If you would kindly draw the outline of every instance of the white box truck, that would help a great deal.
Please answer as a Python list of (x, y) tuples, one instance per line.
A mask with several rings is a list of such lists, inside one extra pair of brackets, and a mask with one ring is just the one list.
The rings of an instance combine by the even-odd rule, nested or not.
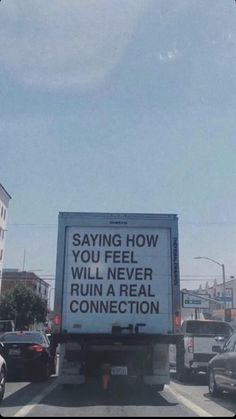
[(178, 243), (178, 218), (175, 214), (97, 213), (85, 213), (59, 212), (57, 251), (53, 337), (54, 345), (60, 344), (59, 367), (59, 381), (63, 384), (81, 384), (86, 382), (92, 377), (100, 377), (100, 382), (105, 390), (116, 380), (134, 380), (154, 387), (160, 392), (169, 381), (169, 344), (176, 344), (179, 338), (180, 316), (180, 293)]

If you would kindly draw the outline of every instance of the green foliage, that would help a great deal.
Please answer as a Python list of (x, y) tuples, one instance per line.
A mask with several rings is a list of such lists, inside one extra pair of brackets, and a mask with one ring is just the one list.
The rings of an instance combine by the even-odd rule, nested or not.
[(14, 290), (3, 295), (0, 299), (0, 319), (10, 319), (15, 320), (16, 328), (19, 329), (29, 326), (35, 322), (45, 322), (47, 315), (47, 303), (41, 297), (37, 295), (29, 288), (19, 283), (14, 289)]

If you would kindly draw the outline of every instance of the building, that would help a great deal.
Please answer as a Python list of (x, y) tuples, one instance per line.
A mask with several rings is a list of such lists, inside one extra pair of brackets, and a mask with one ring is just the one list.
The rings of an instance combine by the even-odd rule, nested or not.
[[(213, 285), (209, 286), (208, 282), (206, 282), (205, 287), (199, 287), (198, 292), (202, 292), (206, 294), (210, 299), (210, 305), (208, 313), (210, 318), (224, 320), (224, 304), (223, 306), (224, 299), (223, 282), (218, 283), (215, 279)], [(232, 316), (232, 322), (236, 323), (236, 278), (233, 277), (225, 282), (225, 294), (226, 308), (231, 310)]]
[[(199, 287), (198, 292), (203, 292), (207, 294), (211, 299), (216, 300), (211, 302), (211, 309), (213, 310), (217, 310), (222, 308), (223, 303), (224, 299), (223, 292), (223, 284), (222, 282), (218, 283), (217, 282), (215, 278), (213, 285), (209, 286), (208, 282), (206, 282), (205, 287)], [(226, 308), (236, 308), (236, 278), (232, 278), (232, 279), (226, 281), (225, 284), (225, 292)]]
[(9, 203), (11, 197), (4, 187), (0, 184), (0, 294), (1, 292), (2, 273), (3, 269), (3, 261), (4, 255), (5, 241), (7, 226), (8, 211)]
[(44, 300), (48, 302), (48, 298), (49, 290), (50, 285), (45, 281), (33, 272), (29, 271), (21, 271), (17, 269), (3, 269), (2, 278), (2, 294), (13, 290), (18, 284), (22, 284), (30, 288), (34, 293), (38, 295)]
[[(205, 286), (200, 285), (197, 290), (187, 290), (185, 289), (181, 292), (187, 292), (192, 293), (198, 296), (202, 296), (209, 299), (209, 307), (204, 309), (184, 308), (182, 307), (181, 311), (181, 315), (183, 319), (206, 318), (218, 320), (224, 320), (225, 316), (224, 311), (224, 290), (222, 281), (218, 283), (216, 279), (215, 279), (212, 285), (209, 285), (208, 280), (205, 284)], [(225, 294), (226, 308), (231, 310), (231, 321), (236, 325), (236, 278), (233, 277), (225, 282)]]

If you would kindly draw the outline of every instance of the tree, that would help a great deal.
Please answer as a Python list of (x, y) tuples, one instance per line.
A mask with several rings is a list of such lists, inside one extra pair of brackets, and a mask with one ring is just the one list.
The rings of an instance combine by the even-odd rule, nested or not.
[(13, 291), (9, 291), (0, 298), (0, 318), (5, 319), (11, 319), (15, 320), (16, 329), (21, 329), (25, 327), (28, 327), (36, 322), (45, 322), (47, 315), (47, 303), (41, 297), (37, 295), (29, 288), (21, 284), (20, 284), (15, 287)]

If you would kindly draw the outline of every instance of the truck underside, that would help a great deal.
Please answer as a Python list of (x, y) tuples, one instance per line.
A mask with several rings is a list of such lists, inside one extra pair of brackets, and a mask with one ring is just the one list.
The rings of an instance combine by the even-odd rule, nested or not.
[(169, 343), (177, 339), (176, 335), (154, 336), (150, 336), (121, 335), (115, 337), (111, 335), (89, 335), (85, 336), (81, 335), (65, 335), (54, 337), (55, 342), (60, 343), (59, 382), (62, 384), (82, 384), (87, 382), (94, 378), (99, 378), (102, 386), (105, 389), (113, 383), (122, 380), (126, 381), (131, 380), (140, 384), (146, 384), (154, 387), (159, 391), (163, 389), (165, 384), (169, 384)]

